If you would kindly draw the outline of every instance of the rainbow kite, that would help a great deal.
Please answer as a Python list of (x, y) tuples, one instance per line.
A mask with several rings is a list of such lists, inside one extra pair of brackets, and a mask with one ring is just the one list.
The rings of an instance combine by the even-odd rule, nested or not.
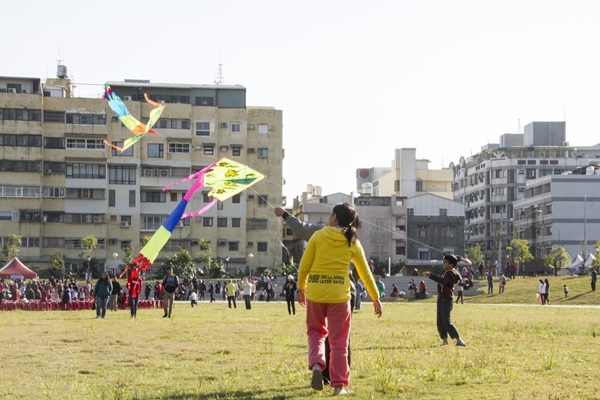
[(107, 100), (110, 107), (117, 116), (123, 125), (129, 129), (135, 136), (124, 141), (123, 147), (114, 146), (106, 140), (102, 141), (107, 145), (116, 149), (122, 152), (138, 141), (147, 133), (157, 134), (151, 129), (160, 117), (164, 109), (164, 104), (160, 104), (153, 101), (148, 98), (147, 94), (143, 93), (146, 101), (155, 107), (150, 113), (148, 124), (143, 124), (132, 116), (123, 102), (114, 92), (109, 85), (105, 85), (105, 92), (103, 97)]
[[(246, 166), (222, 157), (222, 159), (185, 178), (178, 182), (173, 183), (163, 188), (163, 192), (175, 185), (192, 180), (193, 182), (181, 201), (141, 250), (139, 255), (128, 265), (121, 275), (121, 278), (129, 269), (134, 274), (148, 270), (172, 234), (180, 219), (200, 215), (213, 206), (218, 200), (223, 201), (264, 179), (264, 175)], [(214, 199), (199, 211), (188, 213), (184, 212), (194, 193), (206, 186), (213, 188), (209, 193)]]

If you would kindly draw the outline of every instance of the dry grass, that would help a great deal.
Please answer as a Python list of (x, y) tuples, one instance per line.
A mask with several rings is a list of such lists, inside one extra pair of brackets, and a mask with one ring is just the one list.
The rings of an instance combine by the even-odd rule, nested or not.
[[(93, 311), (1, 312), (2, 382), (0, 398), (65, 399), (297, 399), (331, 397), (331, 389), (315, 392), (308, 388), (310, 375), (306, 365), (307, 350), (303, 309), (299, 307), (298, 317), (288, 317), (285, 303), (254, 303), (252, 311), (246, 311), (241, 303), (236, 310), (229, 310), (225, 302), (203, 303), (192, 309), (188, 303), (177, 303), (172, 319), (162, 319), (162, 310), (140, 309), (137, 320), (130, 319), (127, 310), (108, 314), (106, 319), (95, 320)], [(352, 336), (353, 356), (351, 385), (354, 399), (598, 399), (596, 368), (598, 360), (600, 309), (591, 307), (536, 307), (535, 295), (528, 289), (529, 304), (513, 306), (474, 304), (475, 298), (454, 309), (453, 318), (468, 344), (467, 348), (441, 347), (435, 328), (435, 304), (431, 302), (384, 303), (384, 316), (380, 319), (373, 317), (370, 303), (363, 303), (363, 309), (354, 315)], [(511, 287), (516, 298), (516, 284), (508, 284), (506, 298)]]

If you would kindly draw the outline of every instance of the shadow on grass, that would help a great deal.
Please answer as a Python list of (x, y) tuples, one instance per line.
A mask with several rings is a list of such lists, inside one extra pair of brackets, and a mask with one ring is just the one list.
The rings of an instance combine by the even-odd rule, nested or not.
[[(272, 397), (263, 397), (267, 391), (256, 390), (252, 391), (216, 391), (203, 393), (199, 395), (190, 393), (182, 393), (162, 396), (159, 398), (166, 400), (193, 400), (224, 399), (249, 400), (259, 398), (269, 400), (283, 400), (303, 397), (298, 393), (294, 394), (279, 394)], [(288, 389), (291, 390), (297, 390), (298, 388)], [(280, 389), (285, 390), (285, 387)]]

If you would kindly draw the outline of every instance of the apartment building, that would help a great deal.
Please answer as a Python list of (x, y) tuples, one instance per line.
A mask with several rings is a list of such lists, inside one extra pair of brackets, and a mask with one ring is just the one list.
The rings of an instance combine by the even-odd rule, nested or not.
[[(282, 204), (282, 133), (282, 111), (271, 107), (254, 107), (246, 105), (246, 88), (242, 86), (153, 83), (146, 80), (130, 80), (108, 83), (125, 104), (132, 115), (143, 122), (147, 121), (152, 106), (144, 100), (144, 95), (167, 106), (154, 128), (158, 134), (148, 134), (123, 153), (105, 145), (104, 140), (119, 147), (131, 135), (101, 98), (73, 98), (73, 83), (67, 78), (65, 66), (58, 66), (58, 77), (44, 81), (38, 78), (18, 77), (0, 77), (0, 149), (2, 153), (0, 175), (0, 238), (2, 245), (10, 234), (19, 234), (24, 239), (18, 256), (26, 265), (37, 270), (50, 266), (49, 259), (57, 249), (65, 255), (67, 270), (82, 270), (82, 238), (91, 234), (98, 239), (98, 246), (93, 255), (101, 267), (118, 270), (124, 247), (131, 247), (136, 255), (144, 238), (152, 235), (182, 198), (190, 182), (162, 191), (166, 185), (180, 180), (223, 157), (248, 165), (266, 175), (267, 179), (198, 216), (182, 220), (159, 256), (157, 262), (177, 252), (179, 247), (186, 248), (195, 256), (200, 250), (198, 244), (203, 238), (211, 243), (216, 258), (226, 260), (229, 271), (272, 267), (278, 258), (272, 242), (277, 241), (278, 228), (268, 203)], [(197, 211), (210, 202), (209, 187), (198, 192), (188, 205), (188, 211)]]
[(600, 147), (582, 147), (570, 146), (566, 139), (566, 122), (533, 122), (525, 126), (523, 133), (501, 135), (499, 143), (485, 145), (478, 154), (468, 157), (461, 157), (457, 164), (449, 164), (453, 172), (453, 191), (455, 200), (465, 205), (465, 231), (466, 245), (479, 243), (484, 251), (485, 261), (488, 266), (494, 265), (501, 266), (506, 263), (506, 255), (503, 250), (513, 235), (514, 202), (524, 199), (528, 182), (544, 176), (559, 175), (588, 164), (592, 160), (600, 157)]

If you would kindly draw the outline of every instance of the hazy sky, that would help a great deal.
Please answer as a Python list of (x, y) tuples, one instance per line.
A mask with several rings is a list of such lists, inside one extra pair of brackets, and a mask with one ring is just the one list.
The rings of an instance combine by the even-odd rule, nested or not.
[(39, 0), (22, 2), (10, 1), (2, 5), (0, 76), (55, 77), (57, 58), (62, 60), (77, 86), (76, 95), (100, 95), (103, 82), (129, 78), (148, 79), (153, 82), (211, 84), (216, 79), (218, 64), (223, 63), (224, 84), (241, 84), (247, 88), (247, 105), (270, 106), (283, 110), (285, 159), (283, 192), (289, 203), (310, 184), (321, 186), (324, 194), (354, 191), (356, 168), (390, 166), (394, 148), (416, 147), (417, 157), (431, 160), (430, 168), (440, 168), (476, 152), (486, 143), (497, 143), (501, 133), (514, 132), (533, 121), (567, 120), (567, 139), (573, 145), (597, 144), (600, 82), (599, 34), (600, 1), (541, 1), (429, 0), (353, 1), (218, 0), (212, 1), (83, 1)]

